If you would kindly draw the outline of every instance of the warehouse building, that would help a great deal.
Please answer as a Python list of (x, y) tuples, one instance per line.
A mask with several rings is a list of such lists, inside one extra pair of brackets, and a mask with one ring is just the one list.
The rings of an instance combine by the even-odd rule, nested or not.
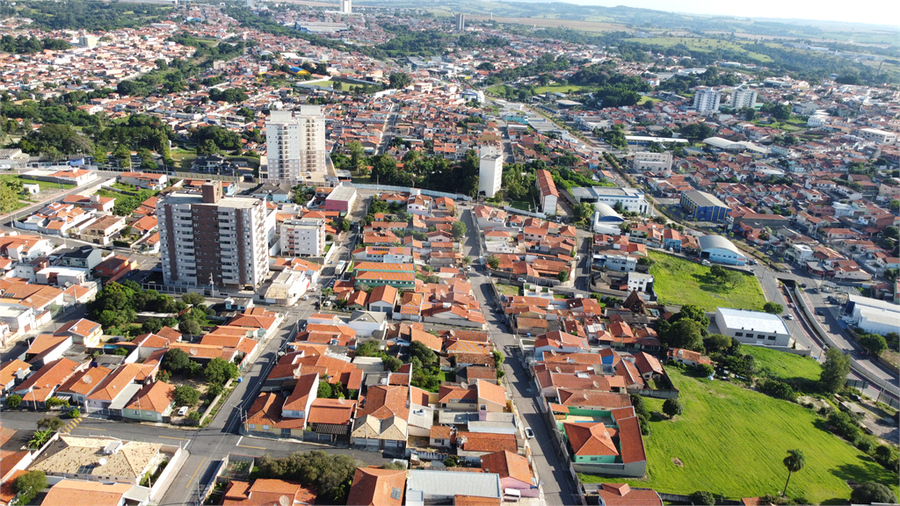
[(698, 191), (687, 191), (682, 194), (680, 203), (685, 212), (692, 220), (717, 222), (725, 219), (731, 209), (725, 203), (713, 195), (706, 192)]
[(700, 258), (712, 262), (730, 265), (736, 265), (741, 266), (746, 265), (747, 257), (729, 240), (724, 237), (716, 235), (707, 235), (699, 238), (699, 242), (701, 250), (701, 254)]
[(777, 315), (761, 312), (719, 307), (716, 311), (715, 320), (719, 333), (736, 339), (744, 344), (760, 346), (790, 347), (791, 343), (791, 337), (790, 333), (781, 317)]

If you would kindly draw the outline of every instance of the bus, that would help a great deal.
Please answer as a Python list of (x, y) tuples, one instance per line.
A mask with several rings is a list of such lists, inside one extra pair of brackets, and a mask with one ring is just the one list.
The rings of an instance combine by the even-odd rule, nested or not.
[(343, 275), (346, 270), (347, 266), (347, 265), (346, 261), (339, 261), (335, 267), (334, 272), (334, 276), (339, 277)]

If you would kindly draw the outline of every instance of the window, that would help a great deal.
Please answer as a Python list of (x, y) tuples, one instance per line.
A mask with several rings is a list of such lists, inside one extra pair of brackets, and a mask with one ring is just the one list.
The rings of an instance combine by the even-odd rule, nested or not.
[(743, 337), (743, 333), (741, 332), (735, 332), (735, 337)]
[(263, 430), (268, 430), (266, 431), (270, 430), (270, 426), (265, 424), (262, 426)]
[(775, 340), (776, 338), (776, 336), (775, 335), (771, 335), (767, 338), (770, 340)]
[(248, 427), (251, 429), (255, 429), (255, 424), (248, 424)]

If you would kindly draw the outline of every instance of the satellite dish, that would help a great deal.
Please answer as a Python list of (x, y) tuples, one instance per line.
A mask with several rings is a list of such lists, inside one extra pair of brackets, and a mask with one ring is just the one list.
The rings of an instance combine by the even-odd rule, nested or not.
[(190, 348), (189, 350), (189, 354), (192, 356), (196, 356), (198, 353), (197, 349), (193, 348)]
[(108, 462), (106, 458), (100, 458), (98, 461), (98, 465), (101, 466), (105, 466), (107, 463)]
[(281, 495), (278, 500), (279, 505), (282, 506), (289, 506), (293, 503), (292, 499), (285, 495)]
[(91, 384), (93, 380), (91, 376), (87, 375), (85, 375), (84, 377), (83, 375), (82, 381), (86, 384)]

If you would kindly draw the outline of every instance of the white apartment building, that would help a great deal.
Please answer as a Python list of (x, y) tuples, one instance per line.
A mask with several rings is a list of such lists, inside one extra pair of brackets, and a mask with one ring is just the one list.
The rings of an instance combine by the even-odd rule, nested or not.
[(694, 96), (693, 108), (697, 110), (697, 112), (702, 114), (715, 112), (719, 110), (721, 96), (720, 92), (717, 90), (709, 88), (698, 88)]
[(502, 176), (503, 160), (500, 146), (482, 146), (480, 150), (479, 177), (479, 194), (483, 193), (486, 198), (492, 198), (500, 191), (502, 183)]
[(632, 163), (633, 170), (640, 172), (650, 171), (655, 173), (666, 172), (670, 172), (673, 161), (673, 154), (669, 151), (658, 153), (645, 151), (635, 153)]
[(308, 219), (288, 219), (282, 223), (280, 231), (280, 240), (281, 254), (285, 256), (304, 256), (319, 257), (324, 255), (326, 238), (324, 219)]
[(177, 192), (165, 196), (157, 203), (161, 259), (164, 283), (169, 286), (184, 286), (203, 287), (211, 284), (217, 287), (259, 287), (269, 272), (265, 201), (260, 199), (237, 197), (222, 198), (221, 181), (203, 183), (200, 193)]
[(270, 118), (266, 121), (267, 164), (261, 175), (264, 180), (295, 183), (306, 180), (307, 173), (326, 171), (326, 163), (325, 120), (320, 106), (301, 105), (299, 111), (271, 111)]
[(892, 145), (897, 143), (897, 133), (873, 128), (864, 128), (859, 130), (859, 134), (863, 139), (879, 144), (887, 144)]
[(756, 91), (745, 87), (738, 87), (733, 90), (730, 102), (730, 106), (735, 109), (751, 108), (755, 107), (758, 95)]

